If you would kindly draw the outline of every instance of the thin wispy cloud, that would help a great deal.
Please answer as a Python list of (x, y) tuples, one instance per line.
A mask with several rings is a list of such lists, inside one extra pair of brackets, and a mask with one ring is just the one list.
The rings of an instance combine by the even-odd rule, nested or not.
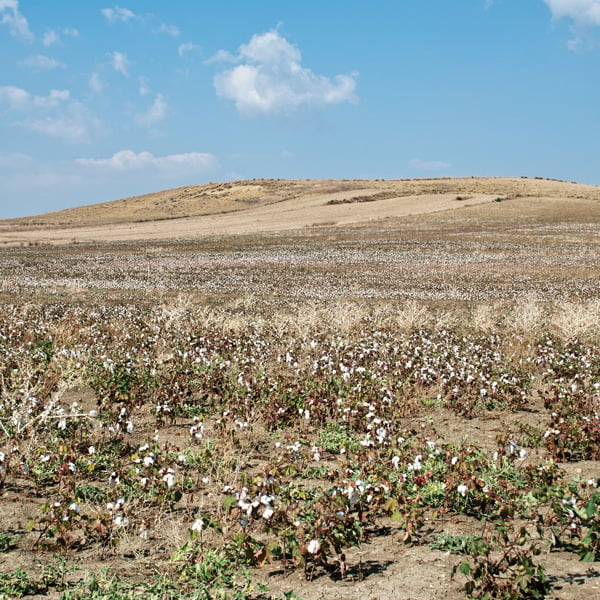
[(137, 18), (137, 16), (134, 12), (129, 9), (116, 6), (113, 8), (103, 8), (100, 12), (109, 23), (124, 22)]
[(5, 168), (13, 170), (13, 169), (20, 168), (27, 166), (32, 162), (32, 156), (22, 153), (10, 153), (0, 152), (0, 168)]
[(157, 94), (152, 105), (148, 109), (147, 111), (135, 115), (134, 120), (135, 124), (141, 127), (145, 127), (149, 128), (154, 126), (166, 118), (167, 115), (168, 105), (164, 98), (161, 94)]
[(55, 30), (48, 30), (44, 35), (42, 39), (42, 44), (45, 46), (50, 46), (56, 44), (60, 42), (60, 38)]
[(161, 23), (157, 30), (157, 33), (165, 34), (170, 36), (175, 37), (179, 36), (181, 32), (177, 26)]
[(44, 46), (48, 47), (62, 43), (61, 34), (68, 37), (72, 38), (76, 38), (80, 35), (78, 30), (74, 28), (61, 28), (60, 34), (54, 29), (47, 30), (43, 36), (41, 41)]
[(93, 73), (88, 80), (88, 85), (91, 91), (96, 94), (102, 92), (105, 86), (100, 77), (99, 73)]
[(127, 57), (125, 53), (115, 51), (111, 53), (111, 63), (114, 70), (120, 73), (127, 78), (129, 76), (130, 62)]
[(7, 26), (12, 36), (26, 42), (30, 43), (34, 41), (35, 37), (31, 31), (27, 20), (24, 15), (20, 12), (18, 0), (0, 0), (0, 23)]
[[(302, 66), (302, 58), (300, 50), (285, 39), (275, 29), (266, 33), (254, 35), (248, 44), (241, 45), (235, 61), (241, 63), (233, 68), (222, 71), (214, 77), (214, 85), (218, 96), (224, 99), (233, 101), (239, 113), (245, 116), (270, 115), (289, 115), (304, 107), (311, 108), (340, 103), (355, 101), (356, 75), (337, 75), (331, 78), (313, 73), (309, 68)], [(230, 60), (230, 55), (224, 51), (220, 51), (212, 60), (221, 59)]]
[(114, 24), (119, 22), (123, 23), (134, 20), (142, 23), (151, 29), (155, 34), (165, 34), (174, 37), (180, 36), (180, 29), (175, 25), (161, 22), (152, 14), (138, 14), (128, 8), (117, 6), (111, 8), (103, 8), (100, 12), (109, 24)]
[(451, 166), (449, 163), (441, 161), (422, 160), (419, 158), (414, 158), (409, 161), (409, 165), (412, 169), (423, 170), (437, 170), (446, 169)]
[(183, 43), (178, 46), (178, 53), (180, 57), (184, 57), (184, 55), (198, 48), (196, 44), (189, 42), (185, 43)]
[(62, 63), (50, 57), (39, 54), (38, 55), (30, 56), (18, 62), (19, 66), (26, 67), (38, 71), (46, 71), (65, 67), (64, 63)]
[(186, 171), (205, 171), (215, 168), (217, 162), (215, 156), (210, 153), (190, 153), (156, 156), (149, 152), (136, 153), (131, 150), (121, 150), (109, 158), (104, 159), (84, 158), (75, 159), (76, 164), (83, 166), (118, 171), (150, 170), (150, 169)]
[(146, 96), (153, 92), (149, 84), (149, 78), (144, 76), (140, 77), (139, 78), (139, 94), (142, 96)]
[(91, 134), (101, 126), (100, 122), (82, 103), (71, 98), (70, 90), (52, 90), (45, 96), (34, 95), (21, 88), (14, 86), (0, 86), (0, 109), (14, 115), (16, 119), (12, 124), (30, 131), (71, 142), (83, 142), (89, 140)]

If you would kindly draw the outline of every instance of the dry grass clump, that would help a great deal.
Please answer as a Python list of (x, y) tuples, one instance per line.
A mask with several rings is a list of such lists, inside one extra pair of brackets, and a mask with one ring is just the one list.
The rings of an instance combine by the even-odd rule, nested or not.
[(600, 300), (592, 300), (585, 302), (578, 303), (570, 302), (561, 302), (554, 307), (551, 316), (551, 325), (554, 330), (564, 338), (571, 338), (576, 337), (586, 339), (598, 339), (600, 336)]

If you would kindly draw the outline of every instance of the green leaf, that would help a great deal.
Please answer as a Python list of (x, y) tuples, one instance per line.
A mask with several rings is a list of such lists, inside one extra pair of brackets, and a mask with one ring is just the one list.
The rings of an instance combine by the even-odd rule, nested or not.
[(581, 558), (581, 562), (594, 562), (596, 559), (596, 553), (592, 551), (588, 551), (590, 552), (586, 552)]
[(593, 496), (587, 503), (585, 507), (587, 518), (590, 518), (594, 516), (597, 510), (597, 505)]
[(228, 495), (223, 498), (222, 503), (223, 508), (227, 511), (230, 511), (233, 506), (237, 503), (236, 497), (232, 495)]
[(465, 561), (464, 562), (460, 564), (459, 569), (460, 572), (464, 575), (468, 577), (470, 575), (471, 571), (471, 565), (469, 562)]

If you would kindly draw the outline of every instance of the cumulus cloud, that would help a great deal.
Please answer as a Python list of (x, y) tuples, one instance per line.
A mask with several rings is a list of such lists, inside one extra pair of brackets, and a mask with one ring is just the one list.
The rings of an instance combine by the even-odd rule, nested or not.
[(126, 8), (122, 8), (118, 6), (113, 7), (115, 8), (105, 8), (101, 9), (101, 13), (110, 24), (114, 23), (119, 21), (124, 22), (137, 18), (137, 15), (132, 11)]
[(425, 170), (432, 170), (445, 169), (450, 167), (451, 165), (448, 163), (440, 161), (425, 161), (418, 158), (414, 158), (409, 161), (409, 166), (414, 169)]
[(166, 117), (168, 108), (168, 105), (164, 98), (161, 94), (157, 94), (153, 103), (145, 113), (136, 114), (134, 118), (136, 125), (143, 127), (151, 127), (155, 125)]
[(15, 37), (27, 42), (32, 42), (35, 38), (29, 27), (28, 21), (20, 11), (18, 0), (0, 0), (0, 23), (8, 26), (11, 34)]
[[(274, 30), (263, 34), (255, 34), (248, 44), (244, 44), (239, 47), (239, 53), (235, 60), (241, 64), (219, 73), (214, 77), (214, 83), (218, 97), (234, 101), (238, 111), (245, 116), (290, 114), (302, 107), (315, 107), (338, 103), (355, 101), (356, 75), (336, 75), (332, 79), (315, 73), (301, 64), (301, 51)], [(230, 55), (220, 50), (211, 61), (229, 59)]]
[(127, 77), (129, 76), (130, 63), (125, 53), (115, 51), (111, 55), (112, 65), (115, 71), (116, 71)]
[(12, 124), (30, 131), (58, 138), (71, 142), (78, 142), (87, 141), (91, 133), (100, 126), (100, 122), (79, 102), (72, 99), (69, 90), (51, 90), (46, 97), (33, 95), (21, 88), (13, 86), (0, 86), (0, 110), (17, 115), (17, 120)]
[(23, 111), (28, 109), (32, 103), (30, 94), (26, 90), (13, 86), (0, 86), (0, 110), (3, 106), (5, 110)]
[(579, 25), (587, 25), (600, 26), (600, 0), (544, 0), (550, 9), (552, 14), (553, 18), (557, 19), (564, 18), (569, 18)]
[(39, 55), (30, 56), (23, 60), (18, 63), (21, 66), (30, 68), (36, 70), (40, 71), (47, 70), (52, 70), (59, 67), (64, 68), (64, 64), (52, 58), (43, 55), (37, 54)]
[(156, 156), (149, 152), (136, 153), (131, 150), (123, 150), (115, 153), (112, 157), (105, 159), (79, 158), (74, 161), (81, 166), (98, 168), (117, 171), (129, 171), (158, 169), (162, 171), (204, 171), (212, 169), (216, 166), (216, 158), (211, 153), (191, 153)]

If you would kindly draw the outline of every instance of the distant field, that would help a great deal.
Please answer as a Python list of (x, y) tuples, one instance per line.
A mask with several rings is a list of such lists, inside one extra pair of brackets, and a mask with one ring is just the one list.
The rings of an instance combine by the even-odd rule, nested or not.
[(0, 223), (0, 598), (45, 597), (63, 600), (270, 599), (374, 598), (381, 600), (531, 599), (590, 600), (600, 597), (600, 188), (547, 180), (470, 178), (404, 181), (253, 181), (199, 186)]

